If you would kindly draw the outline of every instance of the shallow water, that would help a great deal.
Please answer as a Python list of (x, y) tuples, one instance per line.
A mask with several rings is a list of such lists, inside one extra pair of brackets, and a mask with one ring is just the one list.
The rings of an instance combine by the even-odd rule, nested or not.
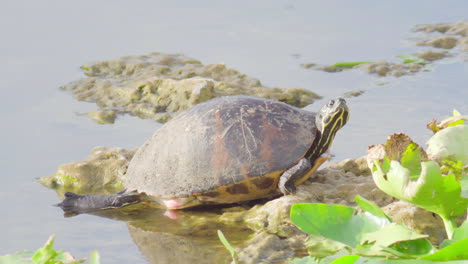
[(395, 1), (376, 4), (372, 1), (351, 2), (285, 1), (228, 2), (212, 1), (176, 1), (146, 1), (138, 4), (122, 1), (83, 1), (77, 2), (48, 1), (7, 1), (0, 10), (0, 27), (2, 34), (0, 54), (0, 85), (3, 99), (0, 114), (2, 129), (0, 133), (2, 178), (0, 230), (0, 255), (41, 246), (50, 234), (56, 234), (56, 247), (70, 250), (75, 256), (85, 257), (94, 249), (98, 250), (104, 263), (147, 263), (132, 239), (125, 222), (87, 215), (64, 219), (59, 209), (51, 206), (59, 200), (55, 193), (36, 184), (35, 178), (53, 173), (59, 164), (84, 159), (93, 147), (99, 145), (131, 148), (139, 146), (159, 125), (150, 121), (129, 117), (119, 118), (115, 125), (98, 125), (78, 114), (95, 108), (93, 104), (75, 101), (70, 94), (59, 91), (58, 87), (82, 76), (79, 66), (90, 61), (111, 59), (126, 55), (139, 55), (155, 51), (167, 53), (181, 52), (206, 64), (224, 62), (228, 66), (259, 79), (267, 86), (310, 88), (325, 98), (307, 109), (317, 110), (324, 101), (361, 88), (367, 91), (357, 98), (348, 99), (351, 115), (349, 124), (337, 135), (332, 150), (338, 160), (363, 156), (369, 144), (382, 143), (390, 133), (405, 132), (422, 145), (431, 135), (424, 127), (431, 118), (442, 118), (455, 109), (468, 114), (467, 64), (452, 58), (453, 64), (436, 63), (434, 70), (400, 78), (389, 78), (386, 85), (377, 85), (383, 80), (354, 70), (335, 74), (303, 69), (299, 64), (313, 62), (324, 64), (340, 61), (375, 61), (427, 49), (413, 46), (408, 39), (415, 36), (410, 29), (417, 24), (459, 21), (466, 18), (468, 3), (460, 1), (446, 4), (442, 1)]

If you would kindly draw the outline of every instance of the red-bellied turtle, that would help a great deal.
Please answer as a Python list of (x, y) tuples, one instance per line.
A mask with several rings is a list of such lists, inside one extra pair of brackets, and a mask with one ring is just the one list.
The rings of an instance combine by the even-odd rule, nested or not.
[(111, 195), (82, 195), (67, 193), (59, 206), (67, 212), (80, 213), (103, 209), (120, 207), (140, 201), (143, 196), (169, 209), (178, 209), (207, 204), (223, 204), (239, 202), (274, 196), (281, 193), (286, 194), (294, 193), (297, 186), (309, 178), (326, 159), (322, 155), (329, 149), (337, 131), (346, 124), (349, 114), (345, 99), (330, 100), (317, 114), (300, 109), (281, 102), (249, 96), (230, 96), (215, 99), (199, 104), (180, 114), (157, 130), (136, 153), (129, 165), (124, 184), (128, 191), (124, 191)]

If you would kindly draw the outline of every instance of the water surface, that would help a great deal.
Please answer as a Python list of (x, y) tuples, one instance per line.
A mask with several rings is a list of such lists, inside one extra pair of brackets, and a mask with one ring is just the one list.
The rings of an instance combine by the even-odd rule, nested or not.
[(80, 65), (91, 61), (111, 59), (127, 55), (142, 55), (150, 52), (183, 53), (207, 64), (224, 62), (227, 66), (259, 79), (268, 86), (309, 88), (325, 98), (307, 109), (317, 110), (325, 102), (346, 92), (362, 89), (367, 90), (362, 96), (348, 100), (351, 111), (351, 121), (336, 137), (332, 150), (338, 160), (363, 156), (369, 144), (382, 143), (390, 133), (405, 132), (422, 144), (431, 136), (423, 127), (432, 118), (444, 118), (454, 108), (468, 114), (467, 64), (460, 61), (449, 64), (437, 63), (433, 71), (395, 79), (388, 79), (388, 84), (381, 86), (379, 78), (355, 71), (334, 74), (303, 69), (299, 64), (313, 62), (326, 64), (338, 61), (374, 61), (419, 51), (425, 48), (411, 46), (410, 38), (415, 36), (410, 30), (416, 24), (451, 22), (466, 19), (467, 2), (421, 1), (361, 2), (341, 1), (196, 1), (94, 1), (84, 0), (77, 2), (51, 1), (7, 1), (0, 10), (0, 29), (2, 33), (0, 74), (1, 104), (0, 160), (2, 185), (0, 199), (3, 210), (0, 219), (0, 255), (41, 246), (50, 234), (56, 234), (56, 247), (70, 250), (75, 256), (85, 257), (94, 249), (99, 250), (104, 263), (147, 263), (133, 242), (125, 222), (87, 215), (64, 219), (59, 209), (50, 205), (58, 202), (57, 195), (35, 183), (35, 178), (53, 173), (59, 164), (84, 159), (93, 147), (99, 145), (131, 148), (139, 146), (159, 125), (150, 121), (129, 117), (119, 118), (115, 125), (99, 125), (78, 114), (96, 108), (93, 104), (75, 101), (69, 94), (59, 91), (58, 86), (81, 77)]

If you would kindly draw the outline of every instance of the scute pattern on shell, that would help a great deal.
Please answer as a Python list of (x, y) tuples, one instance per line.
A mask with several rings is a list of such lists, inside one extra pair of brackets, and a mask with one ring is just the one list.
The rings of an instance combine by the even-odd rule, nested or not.
[[(159, 129), (136, 153), (129, 166), (125, 183), (126, 187), (155, 196), (164, 197), (185, 197), (193, 194), (216, 190), (223, 186), (244, 182), (251, 192), (253, 188), (262, 188), (260, 184), (251, 184), (249, 179), (261, 177), (266, 174), (278, 176), (274, 172), (281, 172), (295, 164), (309, 148), (314, 139), (315, 127), (315, 114), (291, 106), (280, 102), (248, 96), (223, 97), (200, 104), (182, 113)], [(244, 193), (246, 188), (239, 188)]]

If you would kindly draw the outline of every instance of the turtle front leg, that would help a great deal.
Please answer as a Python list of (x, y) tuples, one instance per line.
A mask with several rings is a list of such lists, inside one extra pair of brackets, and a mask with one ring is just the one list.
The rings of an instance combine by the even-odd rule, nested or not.
[(295, 165), (284, 172), (281, 174), (278, 186), (281, 192), (286, 195), (289, 194), (295, 193), (296, 189), (296, 182), (297, 182), (303, 178), (307, 172), (311, 170), (312, 166), (309, 160), (305, 158), (303, 158)]

